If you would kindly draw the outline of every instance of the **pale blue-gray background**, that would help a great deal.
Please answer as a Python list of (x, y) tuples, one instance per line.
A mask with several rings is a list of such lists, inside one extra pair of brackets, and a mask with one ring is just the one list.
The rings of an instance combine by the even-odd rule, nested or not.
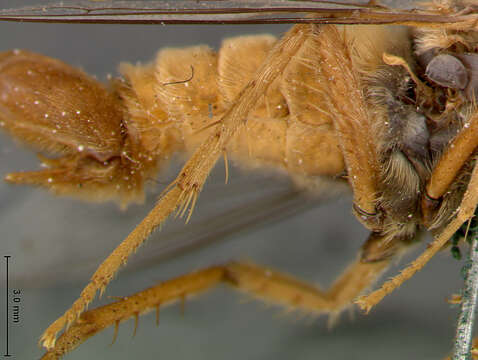
[[(456, 312), (444, 299), (461, 288), (459, 271), (462, 264), (452, 260), (446, 251), (435, 257), (426, 268), (365, 317), (356, 312), (354, 321), (346, 313), (335, 328), (328, 331), (325, 318), (310, 322), (295, 315), (280, 317), (280, 309), (266, 307), (255, 301), (242, 303), (244, 296), (223, 288), (186, 303), (186, 314), (181, 316), (177, 305), (161, 311), (161, 325), (157, 328), (152, 314), (141, 318), (136, 337), (132, 340), (133, 320), (121, 325), (117, 342), (109, 347), (114, 332), (110, 329), (88, 341), (66, 358), (71, 359), (203, 359), (331, 359), (441, 359), (451, 347)], [(124, 213), (111, 204), (95, 205), (51, 196), (44, 191), (8, 185), (0, 181), (0, 255), (12, 255), (12, 286), (22, 288), (21, 324), (12, 327), (10, 352), (18, 359), (38, 359), (41, 353), (37, 345), (38, 337), (46, 326), (70, 306), (86, 283), (96, 265), (125, 237), (153, 205), (154, 193), (144, 206), (132, 206)], [(227, 242), (140, 270), (123, 271), (108, 288), (107, 296), (123, 296), (152, 285), (156, 282), (205, 266), (233, 259), (248, 259), (274, 267), (325, 286), (353, 259), (368, 232), (350, 215), (351, 198), (345, 196), (301, 215), (252, 232), (229, 237)], [(160, 47), (192, 45), (205, 42), (216, 48), (222, 38), (244, 33), (282, 32), (287, 28), (248, 26), (128, 26), (12, 24), (0, 24), (0, 49), (25, 48), (59, 58), (103, 79), (122, 61), (148, 61)], [(0, 139), (0, 175), (15, 170), (36, 169), (36, 158), (2, 135)], [(234, 198), (223, 184), (223, 171), (219, 169), (206, 192), (200, 197), (195, 216), (207, 218), (216, 197)], [(264, 180), (253, 180), (235, 175), (230, 189), (245, 188), (251, 193), (260, 193)], [(148, 257), (162, 237), (157, 232), (134, 258)], [(418, 252), (414, 252), (388, 273), (392, 276)], [(0, 298), (0, 313), (5, 321), (4, 286)], [(4, 325), (0, 329), (0, 347), (4, 353)], [(19, 0), (3, 1), (2, 6), (22, 4)], [(170, 173), (159, 178), (163, 183), (173, 179)], [(3, 280), (5, 270), (2, 263), (1, 274)]]

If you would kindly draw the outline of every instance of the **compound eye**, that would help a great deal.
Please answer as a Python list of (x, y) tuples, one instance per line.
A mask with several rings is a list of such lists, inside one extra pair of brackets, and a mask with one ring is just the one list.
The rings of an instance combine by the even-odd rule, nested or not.
[(465, 94), (468, 99), (474, 101), (477, 99), (478, 89), (478, 53), (466, 53), (464, 54), (457, 54), (457, 56), (462, 63), (463, 63), (467, 70), (469, 75), (469, 82), (464, 91)]
[(447, 54), (441, 54), (434, 57), (428, 64), (426, 68), (426, 76), (432, 81), (439, 85), (444, 87), (462, 90), (466, 88), (469, 82), (468, 72), (464, 64), (457, 57)]

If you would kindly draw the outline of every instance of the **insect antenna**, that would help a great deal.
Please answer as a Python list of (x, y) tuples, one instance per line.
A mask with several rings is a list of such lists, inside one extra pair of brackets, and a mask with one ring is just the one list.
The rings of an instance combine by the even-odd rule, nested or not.
[(425, 97), (425, 99), (429, 99), (433, 97), (433, 90), (422, 81), (420, 79), (414, 72), (410, 67), (406, 60), (401, 57), (384, 53), (383, 58), (384, 62), (388, 65), (398, 66), (402, 66), (406, 70), (410, 77), (417, 86), (418, 93)]

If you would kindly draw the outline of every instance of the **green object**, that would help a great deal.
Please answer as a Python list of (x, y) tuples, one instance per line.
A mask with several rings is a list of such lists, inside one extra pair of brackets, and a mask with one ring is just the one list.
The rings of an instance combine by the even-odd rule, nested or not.
[(456, 260), (461, 260), (462, 257), (460, 249), (458, 246), (452, 246), (451, 251), (453, 258), (458, 259)]

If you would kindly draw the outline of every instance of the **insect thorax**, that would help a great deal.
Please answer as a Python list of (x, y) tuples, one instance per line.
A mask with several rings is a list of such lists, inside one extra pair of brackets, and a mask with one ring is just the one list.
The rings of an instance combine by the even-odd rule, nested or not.
[[(423, 222), (420, 203), (426, 192), (425, 187), (433, 169), (449, 143), (467, 123), (474, 107), (475, 79), (478, 72), (478, 55), (469, 52), (476, 48), (478, 37), (474, 34), (458, 32), (451, 34), (435, 30), (423, 30), (412, 33), (402, 30), (394, 45), (384, 49), (384, 62), (364, 75), (367, 99), (375, 116), (375, 127), (379, 141), (378, 150), (381, 165), (380, 184), (377, 204), (377, 208), (383, 219), (382, 231), (394, 236), (414, 237), (419, 225)], [(435, 228), (443, 226), (449, 219), (460, 202), (468, 181), (470, 168), (469, 163), (461, 171), (458, 178), (437, 209), (431, 227)], [(448, 39), (453, 35), (453, 40)]]

